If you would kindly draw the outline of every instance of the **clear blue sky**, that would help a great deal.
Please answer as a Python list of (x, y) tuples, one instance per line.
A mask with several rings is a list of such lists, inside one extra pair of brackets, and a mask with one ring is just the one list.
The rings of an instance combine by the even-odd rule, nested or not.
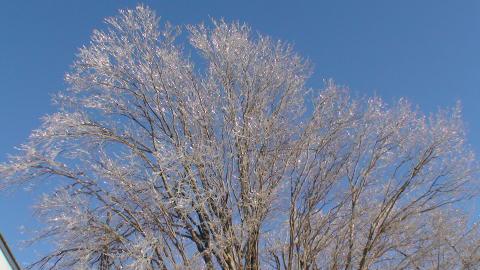
[[(457, 100), (462, 101), (465, 119), (469, 130), (469, 142), (478, 154), (480, 151), (480, 1), (459, 0), (357, 1), (300, 1), (208, 1), (159, 0), (142, 2), (155, 9), (160, 16), (174, 24), (194, 23), (208, 21), (210, 17), (247, 22), (259, 32), (294, 43), (296, 50), (315, 64), (315, 72), (309, 86), (320, 87), (324, 78), (334, 78), (337, 83), (348, 86), (355, 93), (371, 95), (375, 93), (389, 101), (402, 97), (407, 98), (426, 112), (435, 111), (438, 107), (453, 106)], [(103, 27), (102, 18), (115, 15), (119, 8), (134, 7), (138, 1), (84, 1), (1, 1), (0, 9), (0, 161), (4, 161), (8, 153), (14, 152), (14, 147), (25, 141), (30, 131), (39, 125), (39, 117), (55, 110), (51, 105), (50, 94), (64, 89), (63, 76), (72, 62), (78, 47), (88, 42), (92, 29)], [(30, 262), (36, 251), (32, 249), (19, 249), (19, 241), (28, 237), (20, 234), (20, 226), (33, 227), (31, 203), (35, 200), (32, 193), (16, 192), (9, 195), (0, 194), (0, 230), (8, 241), (20, 262)]]

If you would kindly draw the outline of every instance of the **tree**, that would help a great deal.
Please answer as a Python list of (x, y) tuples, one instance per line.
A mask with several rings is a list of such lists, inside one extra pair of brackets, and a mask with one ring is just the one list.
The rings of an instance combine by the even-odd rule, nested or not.
[[(309, 64), (294, 52), (291, 46), (262, 35), (253, 35), (246, 25), (215, 20), (211, 28), (201, 25), (187, 27), (193, 57), (188, 57), (179, 40), (180, 28), (167, 24), (161, 28), (154, 11), (140, 5), (107, 20), (108, 30), (94, 31), (90, 45), (81, 48), (71, 71), (65, 76), (70, 88), (54, 97), (59, 112), (44, 117), (42, 127), (32, 133), (21, 153), (0, 166), (3, 188), (29, 182), (44, 183), (48, 177), (56, 186), (37, 205), (38, 216), (47, 224), (39, 238), (55, 242), (53, 252), (41, 259), (31, 267), (51, 269), (391, 269), (473, 269), (480, 266), (479, 230), (461, 210), (459, 203), (473, 195), (477, 170), (473, 153), (464, 142), (465, 134), (458, 107), (427, 117), (402, 99), (390, 106), (378, 98), (353, 98), (347, 90), (328, 81), (322, 91), (311, 91), (304, 86), (311, 72)], [(200, 59), (196, 68), (192, 59)]]

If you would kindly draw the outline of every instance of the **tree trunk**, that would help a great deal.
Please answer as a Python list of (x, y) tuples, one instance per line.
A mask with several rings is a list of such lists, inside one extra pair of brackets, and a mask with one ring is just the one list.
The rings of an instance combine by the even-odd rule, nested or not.
[(258, 248), (259, 234), (259, 230), (257, 227), (250, 235), (247, 244), (247, 248), (245, 256), (245, 269), (248, 270), (258, 270), (259, 268), (259, 255)]

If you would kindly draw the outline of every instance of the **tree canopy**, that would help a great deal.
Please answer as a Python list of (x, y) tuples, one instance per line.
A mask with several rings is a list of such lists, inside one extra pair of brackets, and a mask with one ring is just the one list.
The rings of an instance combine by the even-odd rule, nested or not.
[[(352, 97), (347, 89), (327, 80), (323, 90), (308, 89), (306, 82), (312, 72), (311, 66), (286, 43), (252, 32), (247, 25), (214, 20), (210, 25), (173, 26), (167, 23), (161, 26), (155, 12), (143, 5), (131, 10), (122, 10), (118, 16), (106, 19), (107, 29), (94, 31), (90, 43), (80, 49), (72, 68), (65, 77), (69, 88), (54, 97), (59, 112), (44, 117), (42, 126), (34, 131), (20, 153), (0, 166), (2, 188), (29, 183), (40, 185), (48, 178), (56, 184), (36, 205), (39, 217), (46, 226), (38, 238), (54, 242), (54, 249), (30, 267), (49, 269), (329, 269), (477, 269), (480, 265), (480, 237), (478, 227), (461, 207), (461, 203), (476, 194), (478, 169), (473, 153), (467, 144), (459, 106), (427, 116), (403, 99), (390, 105), (378, 98)], [(187, 42), (182, 42), (181, 29), (188, 33)]]

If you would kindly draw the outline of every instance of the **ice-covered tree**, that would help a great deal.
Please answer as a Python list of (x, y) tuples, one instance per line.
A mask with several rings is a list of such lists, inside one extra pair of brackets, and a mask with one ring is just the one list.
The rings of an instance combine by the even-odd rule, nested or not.
[(80, 49), (71, 71), (65, 76), (69, 89), (54, 96), (59, 112), (44, 117), (42, 126), (33, 132), (19, 154), (0, 166), (3, 188), (29, 183), (39, 186), (47, 180), (55, 186), (37, 204), (38, 217), (47, 225), (38, 238), (54, 242), (54, 249), (31, 267), (51, 269), (244, 269), (476, 269), (479, 265), (479, 231), (457, 204), (474, 194), (477, 169), (473, 155), (465, 141), (465, 134), (458, 107), (427, 117), (403, 99), (390, 106), (378, 98), (351, 97), (346, 89), (327, 81), (323, 90), (308, 90), (305, 84), (311, 72), (310, 65), (285, 43), (252, 33), (246, 25), (214, 20), (210, 27), (199, 25), (186, 27), (189, 43), (181, 45), (180, 28), (166, 24), (161, 27), (153, 10), (140, 6), (106, 20), (109, 28), (94, 31), (90, 43)]

